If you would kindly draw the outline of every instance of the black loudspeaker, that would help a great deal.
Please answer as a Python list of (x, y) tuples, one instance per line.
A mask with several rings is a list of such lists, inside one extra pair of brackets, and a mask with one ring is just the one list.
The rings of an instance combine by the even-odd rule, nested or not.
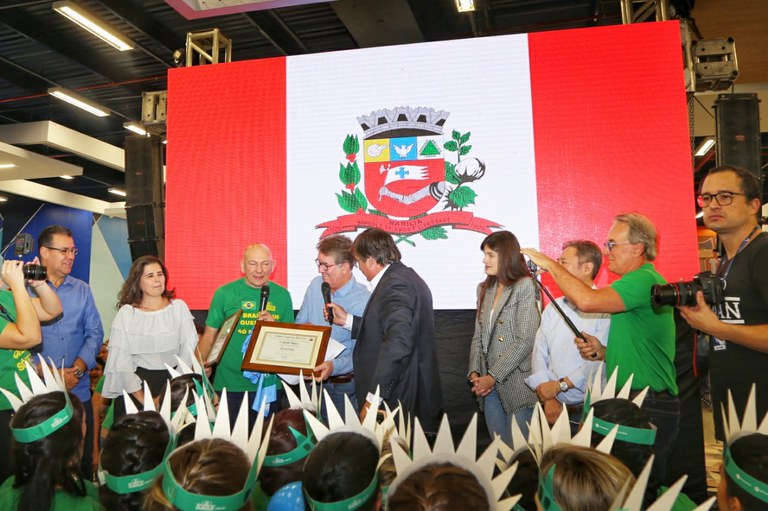
[(756, 93), (741, 93), (739, 94), (720, 94), (715, 104), (716, 132), (716, 159), (717, 165), (733, 165), (742, 167), (749, 170), (756, 175), (761, 184), (761, 144), (759, 110), (759, 100)]
[(164, 258), (164, 189), (162, 168), (163, 148), (160, 139), (156, 137), (130, 136), (125, 138), (126, 210), (128, 229), (128, 240), (133, 261), (142, 255), (155, 255)]

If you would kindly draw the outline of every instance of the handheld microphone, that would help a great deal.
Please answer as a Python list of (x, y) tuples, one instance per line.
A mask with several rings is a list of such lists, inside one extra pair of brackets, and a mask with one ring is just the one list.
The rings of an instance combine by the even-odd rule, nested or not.
[[(324, 305), (332, 302), (331, 297), (331, 290), (329, 285), (327, 282), (323, 282), (321, 286), (321, 291), (324, 302)], [(333, 310), (329, 308), (326, 308), (328, 316), (328, 320), (329, 324), (333, 325), (334, 318), (333, 314)]]
[(266, 310), (270, 292), (269, 286), (264, 284), (261, 288), (260, 297), (260, 301), (259, 310), (260, 312)]

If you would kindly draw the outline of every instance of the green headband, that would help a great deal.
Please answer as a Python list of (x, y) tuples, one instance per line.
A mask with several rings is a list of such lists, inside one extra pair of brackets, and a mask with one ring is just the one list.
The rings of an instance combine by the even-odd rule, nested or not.
[(162, 485), (162, 491), (171, 504), (182, 511), (236, 511), (243, 507), (248, 501), (256, 480), (255, 475), (255, 461), (252, 465), (243, 488), (235, 494), (220, 496), (211, 496), (189, 492), (177, 482), (168, 461), (163, 464), (164, 474)]
[(120, 494), (126, 494), (143, 491), (149, 488), (163, 469), (164, 462), (175, 447), (175, 441), (172, 435), (171, 436), (161, 462), (157, 466), (150, 470), (136, 474), (132, 474), (121, 476), (115, 476), (110, 474), (99, 465), (98, 474), (101, 483), (105, 485), (114, 492)]
[(17, 442), (24, 443), (31, 443), (46, 437), (58, 430), (68, 423), (73, 418), (74, 412), (68, 393), (64, 392), (66, 400), (64, 408), (39, 424), (28, 428), (10, 428), (14, 438)]
[(545, 511), (562, 511), (562, 509), (556, 501), (554, 495), (553, 487), (554, 485), (553, 478), (554, 480), (555, 465), (553, 464), (544, 477), (539, 479), (538, 492), (539, 503), (544, 510)]
[(618, 426), (616, 438), (617, 439), (628, 443), (653, 446), (655, 444), (656, 430), (654, 429), (637, 428), (613, 423), (593, 416), (592, 430), (604, 436), (606, 436), (614, 427)]
[(279, 467), (291, 464), (302, 459), (306, 458), (316, 444), (311, 437), (306, 436), (289, 426), (289, 429), (296, 441), (297, 447), (286, 453), (271, 455), (267, 455), (264, 460), (264, 466), (273, 467)]
[(367, 487), (359, 493), (353, 496), (343, 500), (335, 502), (322, 502), (312, 499), (307, 492), (305, 487), (303, 491), (307, 503), (312, 511), (353, 511), (358, 509), (369, 500), (369, 499), (375, 492), (378, 486), (378, 470)]
[(733, 459), (729, 448), (727, 445), (724, 451), (724, 463), (725, 471), (738, 486), (751, 495), (763, 502), (768, 503), (768, 484), (748, 474), (739, 467)]

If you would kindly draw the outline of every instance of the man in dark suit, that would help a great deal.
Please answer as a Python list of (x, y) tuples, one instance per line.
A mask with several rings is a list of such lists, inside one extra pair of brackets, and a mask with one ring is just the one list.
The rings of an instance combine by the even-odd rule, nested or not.
[(392, 409), (401, 404), (405, 413), (418, 417), (425, 431), (437, 431), (442, 407), (442, 398), (434, 333), (434, 321), (431, 292), (425, 282), (412, 269), (400, 263), (401, 255), (391, 236), (383, 230), (372, 228), (361, 233), (354, 242), (353, 251), (357, 264), (372, 288), (372, 293), (362, 317), (348, 315), (344, 309), (336, 304), (328, 304), (334, 309), (334, 323), (352, 330), (352, 337), (357, 339), (353, 357), (356, 392), (360, 403), (368, 395), (365, 405), (361, 407), (361, 414), (365, 414), (370, 405), (377, 409), (380, 403), (372, 403), (373, 395), (378, 385), (381, 397)]

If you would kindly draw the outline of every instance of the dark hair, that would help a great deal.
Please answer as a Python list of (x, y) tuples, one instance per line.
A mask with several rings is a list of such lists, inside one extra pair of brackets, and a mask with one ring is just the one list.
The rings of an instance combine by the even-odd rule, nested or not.
[(142, 297), (142, 292), (139, 285), (143, 274), (144, 268), (150, 264), (159, 264), (166, 279), (166, 288), (161, 296), (171, 301), (175, 296), (175, 290), (167, 287), (169, 276), (168, 271), (161, 259), (153, 255), (145, 255), (135, 260), (132, 265), (128, 275), (119, 293), (117, 308), (127, 304), (135, 306), (140, 304)]
[[(623, 398), (612, 398), (596, 402), (591, 407), (594, 411), (594, 417), (616, 424), (641, 429), (651, 429), (651, 423), (647, 414), (633, 402)], [(626, 442), (617, 437), (611, 450), (611, 455), (622, 461), (637, 478), (653, 452), (653, 446)], [(605, 437), (601, 433), (592, 431), (591, 446), (596, 446)]]
[(38, 253), (40, 253), (40, 249), (44, 246), (48, 246), (52, 241), (54, 235), (58, 234), (66, 236), (72, 238), (73, 236), (71, 230), (61, 225), (50, 225), (43, 229), (40, 233), (38, 237)]
[(485, 250), (486, 247), (498, 254), (498, 266), (497, 275), (488, 275), (481, 286), (480, 297), (478, 308), (478, 318), (483, 304), (485, 292), (488, 288), (494, 285), (497, 281), (506, 286), (511, 286), (519, 280), (526, 277), (530, 277), (530, 272), (520, 251), (520, 245), (515, 235), (508, 231), (504, 230), (491, 233), (481, 242), (480, 250)]
[(521, 508), (527, 510), (531, 510), (536, 509), (535, 501), (535, 497), (538, 487), (539, 472), (536, 460), (531, 450), (526, 448), (516, 453), (510, 461), (510, 466), (517, 461), (518, 465), (514, 475), (507, 488), (510, 495), (514, 495), (521, 494), (521, 499), (517, 502)]
[[(307, 429), (302, 409), (296, 408), (282, 409), (274, 416), (271, 433), (268, 444), (267, 455), (274, 455), (287, 453), (296, 448), (297, 444), (295, 439), (289, 428), (293, 429), (307, 436)], [(301, 480), (302, 473), (306, 457), (289, 464), (281, 466), (263, 466), (258, 477), (262, 488), (267, 495), (271, 496), (284, 485)]]
[[(310, 497), (319, 502), (338, 502), (358, 494), (368, 486), (376, 474), (378, 459), (378, 450), (371, 440), (357, 433), (340, 432), (330, 434), (317, 444), (306, 460), (302, 477), (303, 488)], [(379, 491), (378, 486), (370, 498), (358, 509), (362, 511), (371, 511), (375, 509)], [(306, 504), (306, 510), (311, 508)]]
[[(170, 380), (170, 386), (171, 404), (170, 409), (173, 413), (178, 409), (186, 392), (187, 400), (185, 406), (192, 406), (195, 402), (193, 393), (196, 389), (194, 381), (197, 381), (202, 387), (203, 383), (203, 379), (201, 375), (188, 373), (176, 377)], [(167, 380), (159, 394), (161, 405), (166, 392), (166, 387), (168, 383)]]
[[(163, 462), (163, 457), (169, 441), (169, 432), (165, 422), (158, 412), (143, 411), (136, 414), (124, 415), (115, 422), (103, 444), (100, 461), (100, 466), (112, 476), (124, 476), (138, 474), (153, 469)], [(103, 484), (99, 489), (101, 502), (106, 509), (115, 510), (140, 510), (144, 502), (146, 491), (118, 494)]]
[(389, 511), (433, 511), (458, 509), (465, 510), (482, 511), (490, 509), (487, 495), (475, 476), (465, 469), (446, 462), (428, 464), (414, 472), (401, 482), (392, 495), (388, 496)]
[(353, 242), (353, 249), (359, 258), (364, 260), (371, 256), (378, 264), (383, 266), (401, 260), (401, 254), (394, 241), (391, 235), (385, 231), (377, 228), (371, 228), (362, 232)]
[(319, 252), (325, 255), (333, 257), (336, 263), (340, 264), (345, 262), (354, 267), (355, 260), (352, 251), (352, 242), (349, 237), (342, 235), (331, 235), (320, 240), (316, 247)]
[(594, 280), (599, 272), (602, 262), (602, 253), (597, 244), (589, 240), (578, 239), (580, 240), (572, 240), (563, 244), (563, 249), (573, 247), (576, 251), (579, 263), (582, 264), (589, 262), (593, 263), (593, 269), (590, 277)]
[[(729, 447), (732, 459), (742, 470), (763, 483), (768, 485), (768, 435), (754, 433), (737, 438)], [(766, 509), (766, 503), (747, 492), (733, 481), (731, 477), (727, 472), (723, 471), (726, 483), (726, 496), (738, 498), (744, 511), (757, 511)]]
[[(76, 497), (86, 497), (86, 491), (84, 483), (80, 476), (80, 467), (84, 442), (82, 426), (84, 414), (83, 406), (77, 397), (69, 394), (73, 409), (73, 417), (57, 430), (45, 437), (30, 443), (12, 442), (12, 462), (15, 479), (14, 488), (21, 488), (17, 509), (47, 510), (52, 508), (57, 487)], [(66, 404), (66, 398), (64, 392), (53, 392), (33, 397), (16, 412), (11, 421), (11, 428), (29, 428), (40, 424), (62, 410)]]
[[(187, 491), (196, 494), (212, 496), (223, 496), (235, 494), (244, 488), (250, 469), (250, 463), (245, 454), (239, 447), (224, 439), (215, 438), (195, 441), (175, 450), (167, 460), (176, 481)], [(163, 474), (161, 474), (147, 493), (144, 509), (148, 511), (175, 509), (164, 494), (162, 488)], [(251, 502), (247, 501), (240, 511), (252, 509)]]
[(728, 165), (721, 165), (710, 170), (700, 184), (699, 193), (700, 193), (706, 177), (717, 173), (728, 172), (734, 172), (741, 180), (741, 193), (745, 193), (745, 198), (748, 202), (753, 200), (762, 198), (762, 192), (759, 181), (754, 173), (740, 166)]

